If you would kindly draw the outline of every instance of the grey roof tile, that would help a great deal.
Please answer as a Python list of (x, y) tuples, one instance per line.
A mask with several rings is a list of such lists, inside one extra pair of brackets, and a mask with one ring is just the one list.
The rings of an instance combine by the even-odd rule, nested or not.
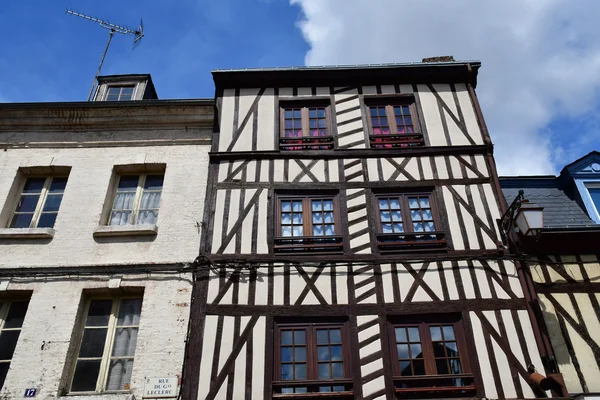
[[(544, 207), (544, 227), (595, 225), (595, 222), (591, 220), (577, 202), (569, 198), (563, 191), (558, 188), (523, 188), (525, 199)], [(519, 188), (503, 188), (502, 191), (509, 205), (518, 194)]]

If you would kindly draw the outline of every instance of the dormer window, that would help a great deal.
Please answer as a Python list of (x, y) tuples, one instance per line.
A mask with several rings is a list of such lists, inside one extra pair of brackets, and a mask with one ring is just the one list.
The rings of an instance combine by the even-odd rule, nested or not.
[(125, 101), (132, 100), (135, 87), (134, 85), (129, 85), (127, 86), (112, 86), (108, 87), (106, 98), (105, 101)]

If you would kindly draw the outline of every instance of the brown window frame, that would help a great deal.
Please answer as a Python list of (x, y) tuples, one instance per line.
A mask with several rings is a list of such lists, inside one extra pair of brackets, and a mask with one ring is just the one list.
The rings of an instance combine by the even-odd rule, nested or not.
[[(279, 149), (284, 151), (318, 150), (316, 151), (330, 150), (334, 148), (334, 143), (333, 126), (331, 114), (331, 106), (328, 100), (312, 100), (300, 101), (296, 100), (290, 101), (283, 101), (279, 103), (280, 113)], [(309, 110), (312, 108), (324, 108), (327, 135), (323, 136), (310, 136), (310, 117)], [(285, 112), (290, 109), (294, 110), (301, 109), (302, 137), (285, 137), (286, 127), (286, 121)]]
[[(284, 253), (289, 254), (290, 252), (305, 253), (342, 253), (344, 252), (342, 227), (340, 217), (341, 210), (339, 200), (339, 192), (324, 191), (322, 192), (298, 193), (277, 193), (275, 197), (275, 230), (273, 249), (275, 253)], [(302, 223), (303, 229), (303, 233), (309, 232), (313, 233), (312, 206), (311, 201), (315, 199), (332, 200), (332, 204), (334, 235), (323, 235), (283, 236), (282, 231), (282, 218), (281, 201), (302, 201), (302, 210), (303, 218)], [(308, 214), (310, 218), (304, 216)]]
[[(403, 96), (387, 97), (365, 98), (366, 116), (369, 132), (369, 139), (370, 147), (378, 149), (393, 148), (418, 147), (423, 147), (427, 145), (422, 129), (416, 104), (413, 96), (401, 95)], [(414, 132), (409, 134), (407, 133), (399, 134), (394, 111), (396, 106), (408, 106)], [(375, 134), (372, 121), (371, 110), (372, 107), (381, 107), (385, 107), (390, 134)]]
[[(459, 314), (449, 315), (438, 315), (415, 317), (390, 317), (389, 322), (389, 341), (393, 364), (392, 369), (395, 390), (397, 398), (434, 397), (474, 397), (476, 392), (475, 379), (472, 368), (463, 323)], [(442, 338), (442, 343), (449, 342), (456, 342), (458, 357), (461, 366), (461, 374), (438, 374), (432, 338), (429, 329), (434, 326), (453, 326), (454, 340)], [(420, 344), (422, 357), (417, 359), (423, 359), (425, 375), (402, 375), (400, 368), (400, 358), (398, 352), (397, 344), (403, 345), (408, 343), (408, 348), (412, 350), (411, 344)], [(410, 332), (407, 331), (407, 339), (397, 342), (396, 335), (396, 328), (415, 328), (419, 330), (419, 342), (410, 339)], [(437, 359), (450, 359), (445, 349), (445, 357), (438, 357)], [(411, 360), (415, 359), (409, 352)], [(444, 335), (442, 328), (440, 333)], [(461, 384), (457, 384), (459, 379)]]
[[(374, 209), (376, 224), (376, 228), (377, 248), (382, 252), (412, 252), (437, 250), (445, 250), (448, 246), (446, 233), (442, 228), (441, 220), (439, 216), (439, 209), (434, 190), (419, 190), (421, 191), (391, 192), (373, 192), (373, 199)], [(428, 198), (435, 230), (428, 232), (415, 232), (413, 225), (408, 198), (416, 196)], [(384, 198), (389, 198), (398, 199), (400, 207), (401, 221), (405, 232), (394, 233), (384, 233), (380, 214), (381, 210), (379, 201)], [(395, 224), (391, 221), (392, 226)], [(429, 236), (430, 238), (423, 238)]]
[[(298, 398), (305, 399), (329, 397), (347, 399), (353, 398), (352, 353), (350, 346), (350, 331), (348, 321), (346, 320), (315, 322), (314, 320), (309, 322), (305, 321), (299, 322), (275, 322), (274, 335), (273, 379), (272, 383), (273, 389), (273, 398)], [(318, 356), (317, 329), (339, 329), (341, 337), (342, 357), (344, 378), (318, 379), (318, 367), (319, 363)], [(282, 380), (282, 365), (290, 362), (282, 362), (281, 351), (282, 346), (281, 331), (292, 329), (305, 331), (306, 363), (306, 380)], [(319, 391), (319, 386), (332, 386), (344, 386), (344, 391)], [(292, 393), (284, 393), (284, 389), (291, 387), (306, 387), (306, 392)], [(292, 359), (291, 364), (295, 365), (296, 360)], [(329, 346), (331, 346), (331, 337), (329, 337)], [(327, 363), (327, 360), (321, 360), (321, 363)], [(329, 358), (329, 363), (336, 362)], [(300, 345), (295, 347), (304, 347)]]

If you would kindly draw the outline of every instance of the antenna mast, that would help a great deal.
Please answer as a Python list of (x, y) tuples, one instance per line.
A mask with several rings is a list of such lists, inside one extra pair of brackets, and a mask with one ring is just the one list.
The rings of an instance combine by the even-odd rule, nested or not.
[(130, 34), (134, 35), (134, 39), (133, 44), (134, 48), (139, 44), (144, 35), (143, 32), (143, 21), (141, 21), (138, 29), (136, 30), (132, 29), (90, 16), (70, 10), (67, 8), (65, 13), (72, 15), (98, 23), (101, 27), (109, 30), (109, 38), (104, 51), (97, 71), (92, 84), (88, 97), (88, 101), (90, 101), (99, 75), (110, 44), (115, 32), (126, 35)]

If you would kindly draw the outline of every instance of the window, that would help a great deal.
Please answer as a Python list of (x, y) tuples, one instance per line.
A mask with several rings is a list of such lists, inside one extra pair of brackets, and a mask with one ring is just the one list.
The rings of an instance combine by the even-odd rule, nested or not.
[(433, 318), (415, 321), (392, 323), (392, 341), (394, 361), (394, 383), (398, 397), (414, 397), (416, 393), (433, 393), (448, 392), (443, 396), (452, 395), (470, 395), (475, 393), (474, 380), (467, 357), (462, 326), (457, 317)]
[(2, 388), (12, 359), (21, 330), (26, 312), (28, 307), (29, 300), (9, 301), (0, 300), (0, 377), (0, 388)]
[(322, 104), (308, 105), (310, 106), (296, 105), (292, 105), (281, 107), (281, 130), (279, 143), (281, 150), (327, 150), (333, 148), (333, 140), (330, 127), (329, 106)]
[(161, 174), (141, 174), (137, 175), (120, 175), (108, 223), (108, 225), (125, 225), (156, 224), (159, 208), (164, 176)]
[(82, 338), (77, 351), (77, 357), (71, 385), (71, 392), (96, 392), (129, 390), (136, 346), (137, 336), (142, 304), (142, 298), (91, 299), (87, 303)]
[(431, 193), (406, 193), (402, 194), (376, 194), (377, 214), (377, 244), (379, 249), (383, 251), (389, 251), (408, 250), (412, 251), (446, 247), (445, 233), (439, 230), (439, 223), (436, 217)]
[(274, 395), (305, 394), (316, 392), (339, 392), (335, 395), (345, 395), (352, 399), (352, 382), (350, 369), (347, 325), (343, 323), (331, 324), (311, 323), (313, 324), (279, 324), (276, 331), (275, 350), (276, 367), (273, 385)]
[(109, 86), (107, 90), (106, 101), (123, 101), (132, 100), (135, 86), (131, 85), (132, 86)]
[(9, 226), (11, 228), (53, 228), (63, 196), (67, 181), (67, 177), (30, 177), (26, 179), (20, 197), (12, 216)]
[(417, 117), (416, 108), (412, 99), (378, 99), (374, 99), (368, 103), (370, 133), (370, 144), (372, 148), (395, 148), (419, 146), (425, 146), (424, 136), (420, 131)]
[(274, 250), (278, 252), (303, 251), (315, 252), (334, 251), (343, 251), (342, 237), (338, 220), (339, 209), (337, 205), (337, 195), (312, 195), (308, 196), (278, 195), (277, 200), (278, 205), (276, 218), (277, 224)]

